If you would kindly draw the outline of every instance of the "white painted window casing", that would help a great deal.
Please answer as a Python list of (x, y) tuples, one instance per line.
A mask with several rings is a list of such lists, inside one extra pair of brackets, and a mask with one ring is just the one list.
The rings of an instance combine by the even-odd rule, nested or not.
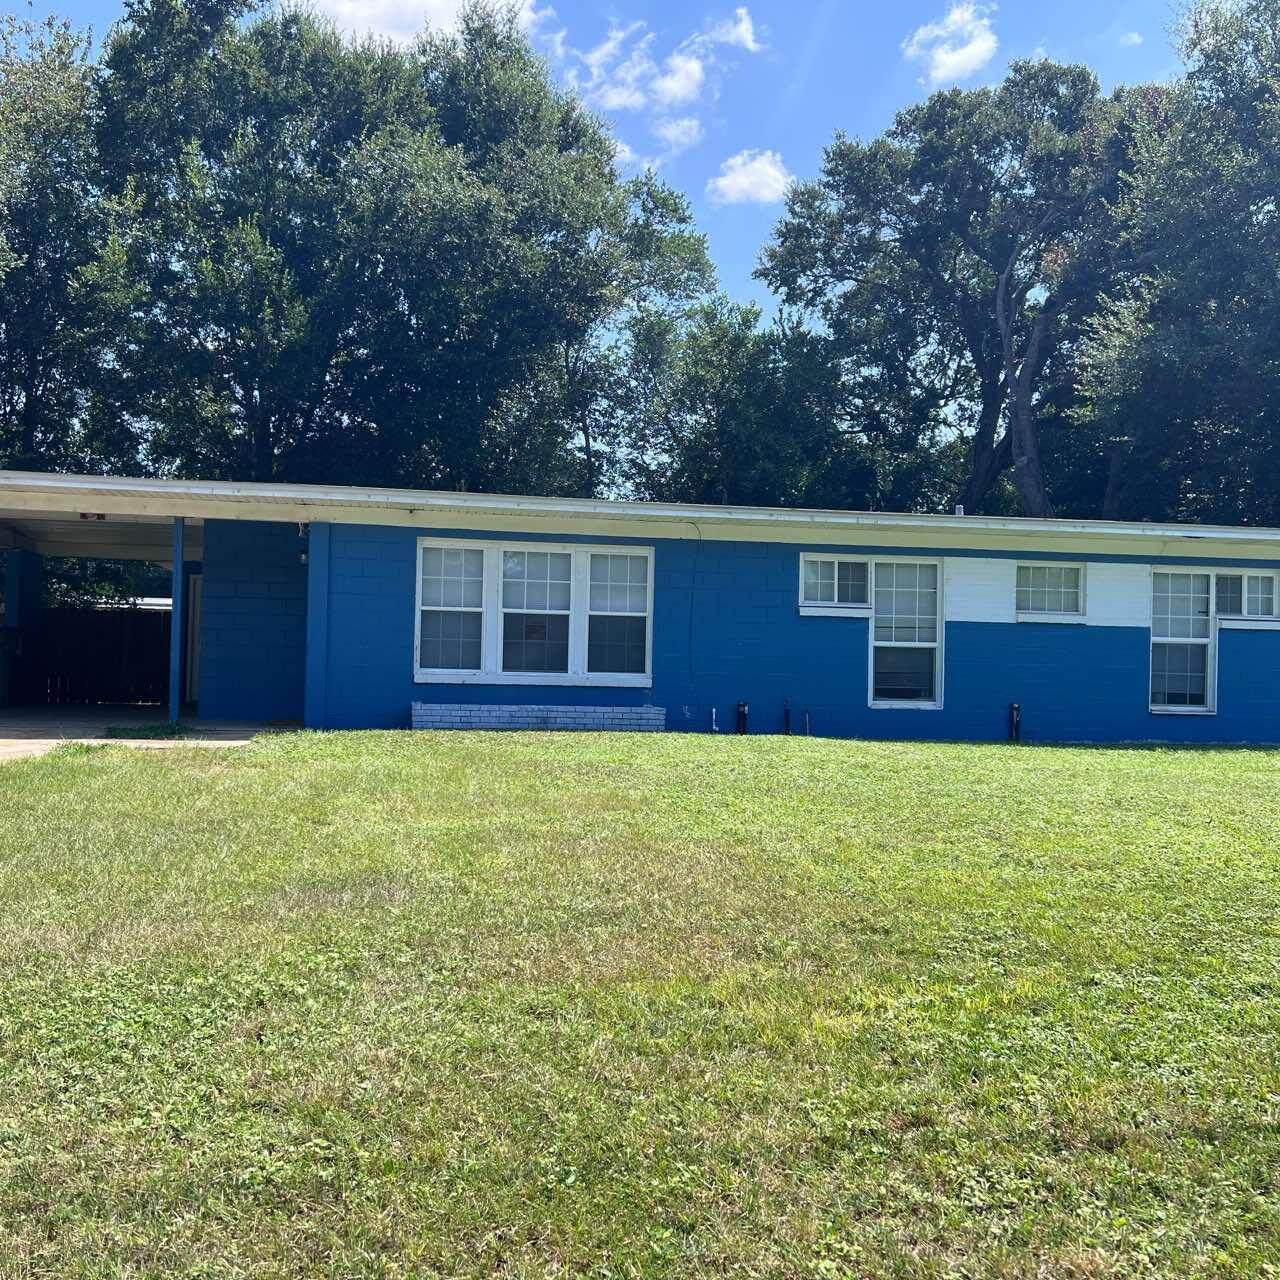
[(1086, 569), (1083, 563), (1071, 564), (1052, 561), (1019, 563), (1016, 572), (1015, 595), (1015, 612), (1020, 621), (1045, 622), (1062, 621), (1079, 622), (1084, 620), (1086, 613)]
[(872, 617), (869, 629), (868, 684), (869, 705), (874, 708), (941, 709), (943, 698), (943, 565), (938, 560), (877, 559), (872, 562)]
[[(418, 539), (417, 596), (414, 623), (414, 680), (421, 683), (641, 687), (652, 685), (653, 549), (648, 546), (604, 546), (423, 538)], [(605, 669), (625, 664), (626, 670)]]
[(865, 616), (870, 610), (870, 562), (866, 557), (828, 553), (804, 553), (800, 555), (799, 612), (806, 616)]

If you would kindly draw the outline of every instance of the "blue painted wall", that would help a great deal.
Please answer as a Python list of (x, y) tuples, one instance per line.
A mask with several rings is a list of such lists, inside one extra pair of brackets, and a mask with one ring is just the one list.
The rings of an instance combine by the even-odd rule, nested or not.
[[(417, 684), (412, 678), (416, 555), (418, 533), (462, 538), (498, 535), (334, 524), (325, 533), (326, 553), (311, 569), (326, 574), (324, 584), (312, 583), (312, 599), (327, 598), (327, 626), (312, 618), (312, 650), (328, 652), (322, 669), (310, 672), (309, 723), (335, 728), (406, 726), (411, 702), (633, 705), (647, 702), (667, 708), (669, 729), (706, 731), (714, 705), (722, 732), (732, 728), (737, 701), (749, 702), (752, 732), (781, 732), (784, 699), (790, 699), (796, 732), (807, 707), (815, 735), (1004, 740), (1010, 701), (1022, 704), (1024, 738), (1033, 741), (1280, 742), (1280, 632), (1223, 630), (1220, 637), (1218, 714), (1211, 716), (1152, 715), (1148, 709), (1148, 631), (1138, 627), (953, 622), (946, 624), (944, 709), (874, 709), (867, 706), (867, 620), (800, 616), (797, 608), (798, 556), (798, 545), (656, 539), (653, 689)], [(553, 541), (601, 543), (610, 539), (557, 536)], [(538, 539), (510, 534), (511, 542)]]
[(307, 567), (300, 558), (305, 546), (293, 524), (209, 520), (204, 525), (203, 591), (201, 627), (201, 654), (198, 715), (203, 719), (302, 720), (306, 625)]

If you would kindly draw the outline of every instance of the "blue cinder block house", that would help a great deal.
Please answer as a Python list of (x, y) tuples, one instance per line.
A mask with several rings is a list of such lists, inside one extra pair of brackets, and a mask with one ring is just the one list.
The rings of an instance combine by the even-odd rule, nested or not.
[(127, 479), (0, 472), (0, 547), (6, 547), (11, 589), (5, 625), (20, 628), (42, 555), (105, 555), (163, 561), (173, 568), (170, 706), (194, 703), (199, 717), (297, 721), (316, 728), (548, 726), (734, 731), (743, 703), (748, 732), (810, 731), (839, 737), (1005, 740), (1016, 705), (1024, 739), (1048, 742), (1280, 743), (1280, 531), (1270, 529), (699, 506), (294, 485)]

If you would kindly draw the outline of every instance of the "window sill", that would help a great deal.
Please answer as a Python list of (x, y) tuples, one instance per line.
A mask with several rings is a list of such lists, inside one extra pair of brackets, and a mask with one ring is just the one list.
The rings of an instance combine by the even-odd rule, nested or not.
[(871, 611), (871, 604), (859, 605), (823, 605), (801, 604), (798, 611), (801, 616), (816, 617), (838, 617), (869, 618)]
[(1149, 706), (1149, 713), (1155, 715), (1192, 716), (1212, 716), (1216, 714), (1216, 708), (1198, 707)]
[(1088, 623), (1085, 615), (1076, 613), (1020, 612), (1015, 615), (1018, 623), (1041, 623), (1082, 625)]
[(1272, 618), (1219, 617), (1219, 628), (1226, 629), (1271, 631), (1280, 630), (1280, 619)]
[(651, 675), (517, 672), (466, 672), (417, 670), (414, 674), (414, 682), (418, 684), (436, 684), (504, 686), (652, 688)]
[(901, 700), (896, 701), (886, 700), (873, 700), (869, 703), (870, 709), (909, 710), (942, 710), (942, 702), (931, 701)]

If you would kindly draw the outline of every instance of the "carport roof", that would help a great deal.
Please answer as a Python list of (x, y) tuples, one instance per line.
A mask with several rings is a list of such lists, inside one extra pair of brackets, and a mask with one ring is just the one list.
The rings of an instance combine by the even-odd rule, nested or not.
[(828, 544), (1026, 551), (1169, 558), (1177, 556), (1280, 560), (1280, 530), (1246, 527), (701, 505), (376, 488), (168, 479), (150, 479), (0, 471), (0, 546), (26, 546), (43, 554), (169, 560), (172, 520), (183, 516), (188, 522), (187, 557), (201, 559), (201, 522), (212, 519), (393, 525), (410, 527)]

